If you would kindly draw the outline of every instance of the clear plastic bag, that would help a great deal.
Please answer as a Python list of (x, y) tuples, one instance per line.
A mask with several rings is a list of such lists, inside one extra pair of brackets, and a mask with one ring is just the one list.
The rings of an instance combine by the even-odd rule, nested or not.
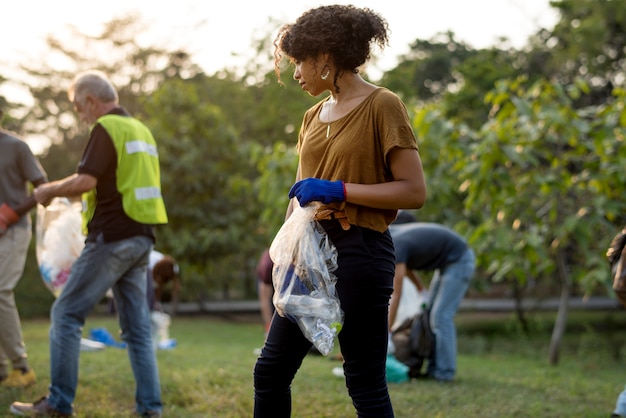
[(333, 350), (335, 337), (341, 329), (343, 322), (343, 314), (335, 287), (337, 278), (333, 273), (337, 268), (337, 251), (322, 227), (313, 217), (318, 207), (310, 204), (303, 208), (296, 204), (293, 212), (278, 232), (270, 247), (270, 256), (274, 263), (273, 274), (274, 295), (273, 302), (278, 314), (297, 323), (307, 339), (311, 341), (322, 355), (327, 355)]
[(59, 296), (67, 281), (71, 267), (80, 254), (84, 246), (85, 237), (82, 233), (81, 207), (80, 202), (72, 203), (66, 198), (55, 197), (47, 207), (38, 204), (36, 227), (36, 254), (41, 274), (46, 287), (52, 292), (55, 297)]

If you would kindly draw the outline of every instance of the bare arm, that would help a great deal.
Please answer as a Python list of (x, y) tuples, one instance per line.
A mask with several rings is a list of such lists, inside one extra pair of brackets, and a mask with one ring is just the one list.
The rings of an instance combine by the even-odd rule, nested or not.
[(91, 175), (85, 174), (74, 174), (63, 179), (41, 185), (36, 188), (33, 193), (36, 200), (40, 203), (45, 205), (49, 203), (52, 198), (60, 196), (78, 196), (83, 193), (95, 188), (97, 184), (97, 179)]
[[(35, 199), (34, 194), (30, 194), (27, 198), (14, 208), (13, 208), (18, 215), (21, 216), (28, 212), (37, 205), (37, 201)], [(41, 178), (41, 179), (34, 181), (33, 184), (36, 187), (47, 182), (47, 178)]]
[(426, 288), (420, 276), (412, 270), (408, 269), (407, 268), (406, 275), (417, 288), (420, 292), (424, 291)]
[(426, 188), (422, 165), (417, 150), (396, 148), (388, 154), (389, 163), (394, 180), (390, 182), (375, 184), (367, 184), (345, 183), (347, 202), (379, 209), (401, 209), (422, 208), (426, 198)]
[(273, 313), (272, 306), (272, 298), (274, 289), (272, 285), (259, 281), (259, 297), (260, 309), (262, 318), (265, 328), (266, 333), (269, 329), (269, 325), (270, 325)]

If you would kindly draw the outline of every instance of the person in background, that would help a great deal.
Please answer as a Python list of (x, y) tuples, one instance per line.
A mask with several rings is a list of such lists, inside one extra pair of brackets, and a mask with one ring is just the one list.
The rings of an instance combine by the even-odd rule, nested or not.
[(176, 261), (172, 256), (153, 250), (150, 254), (148, 270), (148, 289), (147, 293), (149, 309), (152, 311), (159, 310), (163, 310), (161, 304), (166, 286), (171, 283), (171, 309), (169, 314), (172, 316), (177, 312), (181, 284), (180, 277), (180, 269)]
[(263, 252), (256, 266), (256, 274), (258, 289), (258, 295), (260, 306), (260, 310), (266, 336), (269, 329), (274, 309), (272, 299), (274, 290), (273, 286), (272, 277), (273, 263), (269, 254), (269, 247), (263, 251)]
[[(169, 337), (169, 327), (171, 323), (171, 318), (177, 310), (180, 287), (180, 270), (176, 261), (172, 256), (166, 255), (160, 252), (153, 250), (150, 254), (149, 264), (147, 272), (147, 296), (148, 304), (151, 314), (153, 345), (158, 349), (170, 349), (176, 347), (176, 340)], [(164, 311), (161, 304), (165, 288), (168, 283), (172, 283), (171, 296), (172, 306), (169, 314)]]
[[(411, 213), (405, 210), (399, 210), (396, 219), (392, 222), (392, 226), (397, 225), (409, 223), (413, 223), (418, 221), (417, 217)], [(405, 277), (409, 279), (416, 287), (419, 292), (423, 292), (428, 291), (420, 276), (413, 270), (407, 269)], [(394, 324), (393, 323), (389, 323), (390, 327)]]
[[(609, 248), (609, 250), (614, 252), (611, 264), (612, 269), (611, 274), (613, 279), (613, 283), (626, 281), (626, 247), (615, 243), (618, 241), (624, 242), (617, 238), (622, 234), (618, 234), (611, 243), (611, 247), (615, 244), (622, 248)], [(614, 411), (610, 417), (613, 418), (626, 417), (626, 386), (619, 395), (618, 394)], [(626, 301), (622, 293), (616, 293), (617, 298), (624, 307), (626, 307)], [(626, 230), (624, 226), (622, 233)]]
[(84, 204), (83, 214), (86, 233), (85, 247), (73, 265), (67, 283), (51, 308), (50, 345), (50, 382), (48, 394), (35, 403), (14, 402), (9, 409), (14, 414), (24, 416), (53, 416), (68, 417), (73, 415), (78, 376), (81, 333), (86, 317), (105, 295), (108, 289), (112, 289), (118, 311), (122, 338), (126, 345), (136, 385), (134, 398), (137, 415), (147, 417), (160, 417), (162, 409), (160, 382), (155, 353), (151, 337), (151, 321), (146, 295), (149, 256), (155, 244), (155, 225), (167, 223), (167, 214), (161, 193), (160, 170), (156, 143), (149, 129), (120, 106), (116, 89), (106, 76), (97, 70), (78, 74), (68, 89), (68, 95), (82, 121), (91, 126), (90, 136), (76, 173), (68, 177), (38, 187), (33, 191), (37, 202), (46, 205), (53, 197), (82, 195)]
[[(0, 387), (26, 387), (36, 382), (35, 372), (29, 367), (26, 349), (23, 339), (19, 315), (14, 296), (14, 289), (22, 276), (32, 235), (32, 222), (29, 212), (37, 203), (34, 197), (28, 193), (29, 185), (37, 186), (47, 181), (47, 175), (27, 144), (21, 139), (5, 130), (0, 129), (0, 333)], [(0, 123), (4, 114), (0, 108)]]
[(426, 376), (441, 381), (452, 381), (456, 373), (456, 359), (457, 353), (456, 330), (453, 319), (468, 288), (475, 271), (475, 256), (473, 251), (459, 234), (440, 224), (420, 222), (391, 225), (390, 232), (395, 246), (396, 266), (394, 281), (394, 291), (391, 297), (389, 316), (390, 327), (395, 321), (399, 302), (402, 295), (403, 279), (407, 275), (421, 291), (425, 287), (415, 271), (438, 271), (431, 282), (428, 290), (427, 303), (430, 310), (430, 324), (435, 336), (435, 356), (428, 364)]
[[(338, 334), (347, 389), (358, 416), (384, 418), (394, 416), (386, 380), (388, 303), (392, 291), (395, 256), (388, 225), (396, 218), (398, 208), (420, 208), (425, 202), (426, 188), (415, 136), (405, 106), (395, 93), (364, 80), (358, 70), (370, 58), (372, 42), (383, 48), (388, 42), (388, 23), (373, 10), (346, 5), (329, 5), (308, 10), (294, 22), (281, 27), (275, 40), (275, 68), (280, 82), (282, 58), (286, 56), (295, 67), (294, 78), (303, 90), (312, 96), (331, 93), (305, 113), (298, 137), (299, 164), (295, 183), (289, 192), (290, 203), (286, 213), (289, 218), (294, 205), (306, 206), (312, 202), (321, 202), (316, 218), (337, 250), (336, 289), (344, 315), (343, 327)], [(312, 345), (296, 323), (275, 313), (263, 348), (254, 368), (254, 417), (282, 418), (291, 416), (291, 383)]]

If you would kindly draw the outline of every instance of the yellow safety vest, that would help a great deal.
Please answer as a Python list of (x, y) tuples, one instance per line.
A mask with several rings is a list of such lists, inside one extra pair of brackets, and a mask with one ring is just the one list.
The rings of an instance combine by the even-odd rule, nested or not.
[[(118, 115), (107, 114), (101, 117), (96, 121), (107, 131), (113, 142), (117, 155), (116, 186), (122, 197), (123, 208), (126, 215), (137, 222), (144, 224), (166, 224), (168, 220), (164, 202), (161, 193), (160, 170), (156, 143), (152, 134), (146, 126), (135, 118)], [(96, 204), (96, 191), (92, 190), (83, 194), (83, 229), (86, 235), (87, 224), (93, 216)]]

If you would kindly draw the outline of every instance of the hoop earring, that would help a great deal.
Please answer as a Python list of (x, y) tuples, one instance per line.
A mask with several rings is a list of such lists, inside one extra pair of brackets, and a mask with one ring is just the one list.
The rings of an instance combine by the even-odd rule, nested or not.
[[(328, 64), (325, 64), (322, 70), (322, 72), (321, 76), (322, 80), (326, 80), (330, 74), (330, 68)], [(325, 74), (324, 72), (325, 70)]]

